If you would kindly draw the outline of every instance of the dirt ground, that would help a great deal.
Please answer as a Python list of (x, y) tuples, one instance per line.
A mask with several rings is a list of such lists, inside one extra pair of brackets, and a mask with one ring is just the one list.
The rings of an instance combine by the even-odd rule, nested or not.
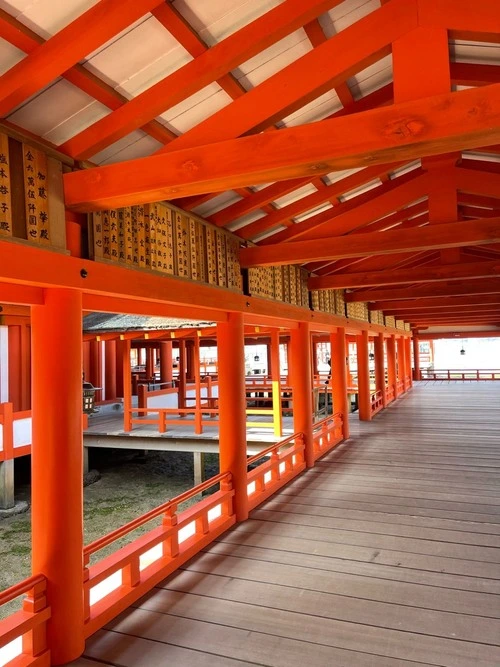
[[(143, 452), (112, 450), (103, 449), (90, 451), (90, 468), (100, 471), (101, 479), (93, 484), (84, 488), (84, 545), (91, 542), (185, 491), (193, 486), (193, 457), (191, 453), (171, 452), (149, 452), (145, 457)], [(0, 591), (31, 575), (31, 513), (29, 512), (0, 520)], [(24, 457), (16, 466), (16, 500), (30, 500), (29, 476), (29, 457)], [(205, 455), (206, 477), (218, 474), (218, 455)], [(0, 608), (0, 619), (19, 607), (17, 602)], [(158, 519), (130, 535), (132, 539), (159, 523)], [(98, 553), (99, 559), (117, 548), (111, 547)], [(123, 546), (128, 540), (124, 539), (116, 546)], [(60, 549), (64, 551), (64, 540)]]

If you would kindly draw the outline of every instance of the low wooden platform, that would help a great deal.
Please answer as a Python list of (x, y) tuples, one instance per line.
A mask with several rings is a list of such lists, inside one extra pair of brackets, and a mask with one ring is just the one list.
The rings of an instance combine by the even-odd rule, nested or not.
[(283, 667), (430, 665), (473, 667), (500, 666), (500, 383), (450, 384), (419, 386), (369, 423), (353, 422), (353, 438), (251, 514), (251, 519), (228, 533), (88, 642), (85, 658), (74, 664), (84, 667), (106, 664), (136, 667), (224, 667), (253, 664)]

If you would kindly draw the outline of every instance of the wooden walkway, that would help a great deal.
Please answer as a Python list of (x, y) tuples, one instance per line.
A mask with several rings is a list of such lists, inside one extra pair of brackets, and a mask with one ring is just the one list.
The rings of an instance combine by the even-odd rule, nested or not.
[(100, 664), (141, 667), (221, 667), (254, 664), (281, 667), (432, 665), (469, 667), (500, 666), (500, 383), (420, 385), (369, 423), (352, 422), (353, 438), (251, 514), (251, 519), (232, 530), (88, 642), (85, 658), (74, 665), (93, 667)]

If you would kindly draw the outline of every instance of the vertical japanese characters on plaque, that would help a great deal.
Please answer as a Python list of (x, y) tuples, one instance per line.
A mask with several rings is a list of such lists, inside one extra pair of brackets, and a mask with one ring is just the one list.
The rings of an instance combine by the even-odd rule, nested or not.
[(23, 143), (23, 163), (27, 233), (28, 240), (44, 244), (50, 244), (49, 206), (48, 201), (47, 176), (47, 156), (43, 153)]
[(12, 236), (12, 214), (11, 193), (10, 170), (10, 163), (8, 145), (8, 137), (0, 133), (0, 236)]
[[(94, 259), (113, 261), (138, 268), (142, 268), (236, 290), (242, 292), (242, 281), (239, 260), (239, 241), (224, 230), (220, 230), (188, 214), (160, 202), (93, 213), (91, 221), (91, 240)], [(273, 290), (266, 286), (266, 296), (273, 298)], [(263, 273), (260, 279), (266, 281)], [(266, 270), (271, 272), (271, 280), (273, 269)]]

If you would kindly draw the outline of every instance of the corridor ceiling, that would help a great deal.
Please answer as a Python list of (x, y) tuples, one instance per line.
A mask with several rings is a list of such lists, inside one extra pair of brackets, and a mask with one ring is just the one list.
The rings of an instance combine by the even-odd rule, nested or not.
[(500, 326), (500, 3), (494, 0), (172, 0), (0, 0), (0, 110), (4, 128), (36, 139), (63, 154), (69, 166), (85, 168), (65, 176), (67, 205), (78, 212), (166, 198), (241, 237), (243, 266), (296, 263), (311, 270), (310, 288), (348, 288), (347, 301), (368, 301), (370, 306), (422, 327)]

